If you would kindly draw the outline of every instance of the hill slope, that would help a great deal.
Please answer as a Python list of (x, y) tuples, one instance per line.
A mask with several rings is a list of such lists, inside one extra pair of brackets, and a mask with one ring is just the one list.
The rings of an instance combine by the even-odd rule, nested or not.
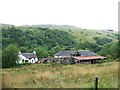
[(118, 36), (117, 32), (115, 32), (111, 30), (96, 30), (82, 29), (77, 27), (65, 25), (34, 25), (30, 26), (26, 25), (21, 26), (17, 26), (5, 24), (2, 24), (2, 33), (3, 39), (2, 37), (3, 45), (3, 49), (7, 46), (12, 43), (16, 43), (22, 52), (30, 52), (34, 50), (38, 51), (40, 51), (36, 53), (42, 53), (46, 54), (45, 56), (53, 55), (55, 53), (61, 50), (73, 50), (84, 49), (88, 49), (95, 52), (99, 52), (102, 48), (103, 45), (109, 43), (109, 42), (113, 42), (117, 41)]
[(95, 42), (96, 41), (92, 38), (96, 36), (102, 38), (107, 38), (105, 37), (112, 39), (114, 40), (112, 41), (116, 41), (118, 38), (117, 32), (118, 34), (118, 32), (108, 29), (109, 30), (97, 30), (93, 29), (95, 30), (91, 29), (83, 29), (78, 27), (66, 25), (57, 25), (48, 24), (44, 25), (30, 25), (32, 26), (26, 25), (27, 26), (24, 25), (19, 27), (38, 27), (45, 28), (54, 29), (61, 30), (67, 32), (71, 34), (77, 38), (78, 38), (78, 42), (80, 39), (83, 41)]

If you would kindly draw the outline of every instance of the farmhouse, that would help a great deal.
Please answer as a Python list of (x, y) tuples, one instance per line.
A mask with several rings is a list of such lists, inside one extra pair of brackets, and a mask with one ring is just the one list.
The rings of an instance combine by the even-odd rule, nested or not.
[(102, 59), (105, 59), (107, 57), (99, 56), (96, 54), (88, 50), (79, 50), (77, 51), (61, 51), (55, 54), (54, 53), (54, 58), (72, 58), (72, 61), (73, 59), (75, 63), (94, 63)]
[(18, 64), (27, 63), (34, 63), (38, 61), (38, 59), (35, 51), (32, 52), (34, 53), (22, 53), (19, 51), (18, 57), (19, 55), (19, 60), (17, 62)]

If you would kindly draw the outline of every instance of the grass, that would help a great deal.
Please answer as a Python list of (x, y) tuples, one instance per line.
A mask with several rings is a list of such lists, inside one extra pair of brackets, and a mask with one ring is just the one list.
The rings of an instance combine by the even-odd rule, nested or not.
[(4, 88), (49, 88), (47, 87), (52, 88), (94, 88), (94, 82), (95, 76), (98, 76), (99, 80), (99, 88), (117, 88), (118, 82), (118, 63), (116, 62), (108, 62), (110, 63), (99, 64), (89, 65), (91, 64), (86, 65), (82, 64), (83, 65), (78, 64), (74, 65), (65, 65), (67, 66), (61, 65), (56, 65), (44, 64), (40, 64), (28, 65), (17, 68), (15, 68), (3, 69), (2, 76), (3, 89)]
[[(116, 36), (111, 33), (109, 33), (110, 35), (111, 36), (107, 36), (108, 33), (104, 30), (100, 30), (88, 29), (85, 30), (80, 28), (78, 29), (71, 29), (71, 33), (69, 30), (70, 29), (62, 29), (60, 28), (59, 30), (65, 31), (71, 34), (76, 37), (76, 41), (79, 42), (81, 42), (79, 40), (81, 39), (82, 42), (88, 41), (92, 43), (95, 43), (95, 40), (92, 38), (96, 36), (100, 38), (107, 38), (105, 37), (112, 39), (113, 41), (117, 41), (117, 40)], [(113, 33), (115, 33), (114, 31)], [(87, 33), (87, 37), (86, 35)], [(81, 33), (82, 32), (84, 33)], [(97, 32), (98, 32), (98, 33), (97, 34)], [(101, 34), (98, 34), (99, 33)]]

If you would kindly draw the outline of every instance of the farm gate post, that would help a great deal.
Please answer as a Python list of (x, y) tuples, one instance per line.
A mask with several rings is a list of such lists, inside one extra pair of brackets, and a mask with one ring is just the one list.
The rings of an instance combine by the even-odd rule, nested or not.
[(95, 77), (95, 90), (98, 90), (98, 77)]

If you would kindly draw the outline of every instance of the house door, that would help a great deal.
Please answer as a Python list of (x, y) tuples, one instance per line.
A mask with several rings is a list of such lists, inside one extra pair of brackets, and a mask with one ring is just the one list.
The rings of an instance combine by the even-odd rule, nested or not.
[(80, 61), (77, 61), (77, 63), (80, 63)]

